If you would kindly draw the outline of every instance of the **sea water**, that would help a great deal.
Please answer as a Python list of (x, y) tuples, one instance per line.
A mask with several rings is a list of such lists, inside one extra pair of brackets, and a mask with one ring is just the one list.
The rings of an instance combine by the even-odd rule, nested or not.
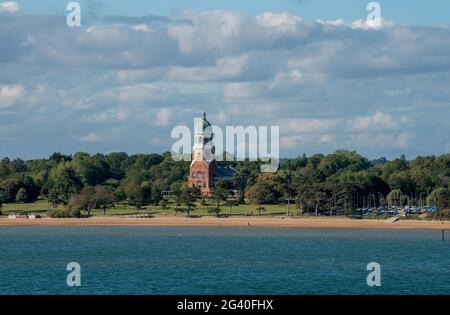
[[(198, 227), (0, 227), (0, 294), (450, 294), (450, 241), (441, 241), (441, 230), (333, 229), (259, 228), (252, 227), (238, 228)], [(71, 261), (80, 265), (80, 286), (68, 286), (66, 268)], [(366, 266), (372, 262), (379, 263), (381, 286), (368, 286), (367, 277), (371, 272)]]

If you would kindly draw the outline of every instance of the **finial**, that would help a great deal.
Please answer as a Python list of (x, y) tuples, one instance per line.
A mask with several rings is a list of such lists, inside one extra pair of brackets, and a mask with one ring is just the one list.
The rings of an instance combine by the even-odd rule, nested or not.
[(203, 119), (206, 119), (206, 112), (204, 111), (203, 115)]

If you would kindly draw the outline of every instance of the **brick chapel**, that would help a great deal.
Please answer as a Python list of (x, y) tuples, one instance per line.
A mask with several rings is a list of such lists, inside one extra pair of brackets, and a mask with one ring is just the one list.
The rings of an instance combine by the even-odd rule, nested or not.
[(215, 181), (220, 180), (230, 180), (239, 172), (231, 167), (224, 167), (218, 166), (214, 156), (215, 152), (215, 148), (213, 142), (214, 135), (212, 131), (212, 127), (206, 118), (206, 113), (203, 113), (203, 117), (200, 119), (196, 119), (194, 137), (194, 145), (192, 151), (192, 161), (190, 166), (190, 170), (188, 182), (189, 187), (198, 188), (203, 196), (210, 196), (214, 188)]

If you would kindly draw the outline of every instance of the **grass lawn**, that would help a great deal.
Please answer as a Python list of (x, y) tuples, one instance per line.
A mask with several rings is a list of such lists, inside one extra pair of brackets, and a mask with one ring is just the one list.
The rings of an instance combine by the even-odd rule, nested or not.
[[(117, 205), (114, 207), (106, 210), (106, 215), (125, 215), (149, 213), (149, 214), (162, 216), (169, 215), (175, 215), (175, 201), (169, 199), (165, 210), (161, 206), (149, 205), (137, 210), (136, 207), (125, 205)], [(245, 205), (233, 206), (231, 210), (233, 215), (245, 215), (251, 213), (254, 215), (258, 215), (258, 211), (256, 209), (258, 206), (254, 204), (243, 204)], [(202, 205), (198, 200), (195, 204), (195, 208), (191, 211), (191, 215), (216, 215), (213, 213), (209, 213), (208, 208), (216, 207), (214, 203), (208, 202), (208, 204)], [(268, 211), (262, 211), (261, 215), (286, 215), (286, 206), (280, 205), (264, 205), (264, 208)], [(221, 214), (228, 215), (231, 209), (227, 205), (221, 204), (220, 208), (222, 210)], [(181, 216), (186, 215), (181, 210), (186, 209), (186, 206), (182, 204), (178, 207), (180, 210), (176, 215)], [(90, 212), (93, 215), (103, 215), (103, 210), (99, 209), (96, 209)], [(295, 209), (291, 206), (291, 212)]]
[[(123, 204), (119, 204), (112, 208), (106, 209), (106, 215), (128, 215), (148, 213), (152, 215), (165, 216), (166, 214), (171, 216), (175, 214), (175, 203), (173, 199), (167, 199), (167, 208), (165, 209), (159, 206), (151, 205), (136, 210), (136, 207)], [(16, 203), (4, 204), (2, 208), (3, 215), (7, 215), (11, 212), (19, 212), (40, 214), (42, 215), (46, 213), (48, 205), (46, 200), (39, 200), (33, 203)], [(257, 205), (250, 203), (232, 207), (231, 211), (232, 215), (246, 215), (250, 214), (258, 216)], [(267, 210), (260, 213), (264, 216), (286, 215), (287, 205), (262, 205)], [(206, 205), (201, 205), (200, 201), (197, 201), (191, 215), (199, 215), (203, 216), (208, 215), (216, 215), (213, 213), (208, 213), (208, 208), (216, 207), (214, 202), (208, 201)], [(227, 205), (221, 204), (222, 215), (229, 215), (230, 209)], [(104, 215), (102, 209), (95, 209), (91, 211), (91, 215), (100, 216)], [(291, 205), (290, 209), (291, 215), (295, 210), (295, 205)], [(186, 214), (180, 211), (175, 215), (183, 216)], [(178, 207), (181, 210), (187, 208), (183, 204)], [(63, 205), (56, 208), (63, 210)]]
[(11, 203), (3, 204), (2, 208), (1, 208), (3, 215), (7, 215), (11, 212), (30, 213), (30, 212), (38, 214), (44, 214), (47, 212), (48, 204), (46, 200), (39, 200), (33, 203)]

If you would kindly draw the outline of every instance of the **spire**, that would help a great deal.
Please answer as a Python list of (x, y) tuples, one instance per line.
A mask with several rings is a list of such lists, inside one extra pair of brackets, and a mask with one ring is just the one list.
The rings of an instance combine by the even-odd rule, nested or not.
[(198, 123), (195, 124), (195, 133), (204, 133), (207, 128), (211, 126), (211, 125), (206, 118), (206, 112), (203, 112), (202, 118), (200, 119), (199, 119)]

